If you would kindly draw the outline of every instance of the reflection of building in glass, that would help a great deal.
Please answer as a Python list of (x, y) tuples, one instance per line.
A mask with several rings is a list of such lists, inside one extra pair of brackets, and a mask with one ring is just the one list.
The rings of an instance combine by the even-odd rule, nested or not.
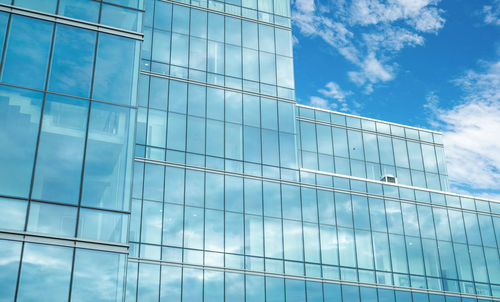
[(295, 104), (289, 6), (287, 0), (201, 1), (184, 2), (165, 0), (128, 1), (54, 0), (40, 1), (0, 0), (1, 81), (0, 86), (0, 301), (248, 301), (380, 301), (453, 301), (488, 301), (500, 299), (500, 203), (448, 193), (448, 182), (440, 133)]

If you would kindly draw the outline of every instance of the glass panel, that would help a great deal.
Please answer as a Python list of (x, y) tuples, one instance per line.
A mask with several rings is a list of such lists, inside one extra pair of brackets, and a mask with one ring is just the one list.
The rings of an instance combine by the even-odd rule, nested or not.
[[(17, 15), (13, 15), (11, 20), (10, 29), (5, 52), (4, 65), (2, 72), (2, 82), (34, 88), (43, 89), (44, 87), (49, 57), (50, 46), (52, 38), (53, 23)], [(35, 40), (31, 37), (37, 37)]]
[(31, 202), (27, 230), (32, 232), (73, 237), (75, 235), (75, 231), (77, 211), (76, 207), (63, 206), (41, 203)]
[(25, 243), (17, 296), (17, 301), (63, 301), (68, 300), (71, 271), (72, 266), (73, 248), (44, 245), (31, 243)]
[(243, 215), (235, 213), (226, 212), (225, 216), (225, 251), (230, 253), (234, 253), (243, 254), (244, 240), (244, 234), (243, 230), (244, 228)]
[(102, 241), (120, 242), (125, 244), (126, 240), (128, 227), (128, 215), (117, 213), (86, 209), (81, 209), (78, 230), (78, 237)]
[(282, 236), (282, 225), (280, 219), (268, 218), (267, 217), (264, 219), (265, 241), (265, 257), (281, 258), (283, 257)]
[(321, 254), (322, 264), (338, 265), (338, 245), (336, 228), (331, 226), (320, 225), (321, 250)]
[(0, 255), (2, 255), (2, 262), (0, 262), (0, 301), (5, 302), (14, 301), (15, 295), (16, 285), (19, 267), (19, 262), (21, 251), (22, 243), (12, 241), (0, 240)]
[(286, 301), (289, 302), (301, 302), (306, 301), (305, 288), (305, 281), (301, 280), (285, 279), (286, 287), (285, 285), (286, 291)]
[(161, 271), (160, 298), (160, 301), (171, 301), (176, 302), (180, 301), (181, 297), (181, 283), (182, 279), (181, 277), (182, 271), (182, 267), (161, 266)]
[(48, 95), (45, 105), (37, 157), (33, 187), (32, 198), (38, 199), (77, 204), (80, 192), (81, 173), (84, 151), (85, 137), (87, 128), (88, 102), (71, 98), (52, 95)]
[(141, 239), (142, 242), (157, 244), (161, 244), (162, 208), (162, 204), (155, 202), (143, 201), (142, 210), (142, 216)]
[(155, 264), (140, 263), (139, 267), (138, 284), (138, 293), (137, 295), (138, 301), (153, 301), (158, 300), (159, 285), (160, 279), (160, 266)]
[(123, 297), (123, 291), (126, 259), (124, 254), (87, 250), (81, 249), (77, 249), (75, 255), (75, 259), (73, 277), (71, 301), (88, 301), (111, 302), (122, 301)]
[(98, 21), (99, 10), (100, 4), (94, 1), (88, 0), (59, 0), (58, 14), (61, 15), (72, 18), (84, 20), (85, 21), (94, 22), (94, 23)]
[(3, 215), (0, 215), (0, 229), (16, 230), (23, 231), (25, 226), (26, 214), (28, 202), (24, 200), (10, 199), (4, 198), (0, 198), (0, 211)]
[(182, 301), (198, 302), (202, 302), (203, 296), (203, 271), (196, 269), (184, 268), (183, 271), (182, 294)]
[(179, 205), (167, 204), (164, 205), (163, 230), (163, 245), (175, 246), (182, 247), (183, 229), (183, 217), (184, 219), (183, 207)]

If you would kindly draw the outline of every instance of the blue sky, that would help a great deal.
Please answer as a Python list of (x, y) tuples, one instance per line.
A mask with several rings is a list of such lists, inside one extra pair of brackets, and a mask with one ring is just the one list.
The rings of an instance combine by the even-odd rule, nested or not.
[(500, 0), (295, 0), (292, 4), (292, 15), (294, 42), (294, 62), (297, 102), (305, 104), (444, 132), (443, 133), (452, 191), (500, 199)]

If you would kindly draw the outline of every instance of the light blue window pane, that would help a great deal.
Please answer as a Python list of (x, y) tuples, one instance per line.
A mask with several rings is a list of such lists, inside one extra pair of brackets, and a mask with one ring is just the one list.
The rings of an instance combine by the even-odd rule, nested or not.
[(142, 8), (142, 4), (139, 4), (143, 1), (133, 0), (108, 0), (108, 2), (115, 4), (123, 5), (123, 6), (140, 9)]
[(423, 170), (422, 152), (421, 151), (420, 144), (414, 142), (410, 142), (408, 141), (407, 143), (411, 169), (422, 170)]
[(255, 127), (260, 127), (260, 103), (258, 97), (244, 94), (243, 97), (243, 124)]
[(143, 194), (144, 199), (159, 201), (163, 201), (163, 197), (164, 195), (163, 191), (164, 183), (164, 166), (153, 164), (145, 163), (144, 184), (144, 196)]
[(385, 136), (377, 135), (380, 154), (380, 162), (383, 164), (390, 165), (394, 165), (394, 160), (392, 142), (391, 138)]
[(434, 230), (434, 224), (433, 220), (432, 209), (431, 207), (421, 206), (419, 206), (421, 205), (417, 206), (419, 222), (420, 226), (420, 233), (422, 237), (429, 238), (436, 238), (436, 236)]
[(226, 91), (225, 94), (225, 121), (227, 122), (242, 123), (242, 95), (239, 93), (232, 92)]
[(167, 138), (167, 148), (172, 149), (184, 151), (186, 147), (186, 142), (185, 144), (186, 138), (186, 116), (182, 114), (173, 113), (169, 113), (168, 117)]
[(292, 55), (292, 36), (290, 31), (285, 29), (275, 28), (276, 42), (276, 53), (285, 56), (291, 57)]
[(282, 235), (282, 224), (280, 219), (268, 218), (266, 217), (264, 220), (265, 244), (265, 256), (275, 258), (283, 258)]
[[(74, 204), (78, 202), (81, 177), (81, 173), (84, 150), (85, 138), (87, 128), (88, 102), (54, 95), (48, 95), (44, 109), (35, 173), (32, 196), (33, 198)], [(53, 147), (58, 145), (58, 149)]]
[(285, 300), (285, 296), (284, 279), (280, 278), (268, 277), (266, 277), (266, 301), (275, 302), (284, 302)]
[(172, 31), (184, 34), (189, 34), (189, 23), (190, 9), (187, 7), (177, 5), (173, 5), (173, 14)]
[(452, 243), (443, 241), (438, 241), (438, 246), (441, 266), (442, 278), (457, 279), (457, 274), (453, 249)]
[(22, 231), (24, 230), (27, 211), (27, 201), (14, 199), (0, 198), (0, 211), (3, 215), (0, 215), (0, 229), (17, 230)]
[(425, 144), (421, 144), (422, 150), (422, 152), (425, 170), (425, 171), (429, 172), (436, 173), (438, 172), (438, 168), (436, 160), (436, 154), (435, 156), (434, 146)]
[(224, 90), (212, 88), (207, 88), (207, 117), (211, 119), (222, 120), (224, 120)]
[(289, 219), (301, 220), (301, 204), (299, 187), (295, 186), (287, 185), (282, 184), (282, 197), (283, 213), (283, 217)]
[(240, 274), (232, 273), (225, 273), (225, 300), (228, 301), (241, 302), (245, 301), (245, 292), (244, 275)]
[(225, 125), (225, 156), (230, 159), (243, 160), (243, 143), (242, 126), (237, 124), (227, 123)]
[(320, 263), (320, 252), (319, 235), (319, 231), (318, 226), (319, 225), (315, 224), (303, 223), (304, 237), (304, 245), (305, 261), (309, 262)]
[(207, 34), (207, 12), (200, 10), (195, 9), (191, 9), (190, 28), (190, 32), (191, 36), (194, 36), (202, 38), (206, 38)]
[(321, 250), (322, 264), (338, 265), (338, 245), (336, 228), (331, 226), (320, 225)]
[(395, 235), (389, 235), (391, 254), (392, 266), (394, 272), (407, 273), (408, 271), (407, 261), (406, 254), (405, 241), (403, 236)]
[(205, 199), (206, 207), (209, 208), (220, 209), (224, 209), (224, 176), (219, 174), (206, 173), (206, 183), (205, 188), (206, 186)]
[(183, 82), (175, 81), (170, 81), (169, 96), (169, 111), (179, 113), (185, 114), (187, 109), (187, 84)]
[(190, 38), (189, 57), (189, 67), (191, 68), (205, 71), (207, 64), (207, 40), (193, 37)]
[(182, 34), (172, 33), (171, 52), (171, 64), (179, 66), (188, 67), (188, 59), (189, 51), (188, 53), (189, 41), (189, 37)]
[(244, 228), (243, 215), (241, 214), (226, 212), (225, 217), (225, 253), (236, 253), (241, 254), (243, 253), (244, 239), (244, 234), (243, 230)]
[(163, 212), (163, 244), (171, 246), (182, 246), (184, 216), (183, 207), (179, 205), (165, 204)]
[(367, 133), (363, 133), (363, 141), (365, 152), (366, 160), (369, 161), (377, 163), (379, 162), (379, 157), (378, 150), (377, 139), (376, 135)]
[(444, 155), (444, 151), (442, 147), (435, 146), (436, 156), (436, 158), (438, 166), (439, 173), (444, 174), (446, 174), (446, 163)]
[(224, 73), (224, 44), (222, 43), (211, 41), (209, 39), (208, 44), (208, 57), (207, 55), (208, 63), (208, 71), (213, 73), (222, 74)]
[(378, 301), (377, 296), (377, 290), (376, 288), (360, 287), (360, 297), (362, 302), (376, 302)]
[[(9, 14), (5, 13), (1, 13), (0, 16), (0, 43), (4, 43), (6, 35), (6, 31), (9, 19)], [(12, 2), (10, 0), (7, 2), (4, 0), (3, 4), (4, 3), (9, 4)], [(0, 55), (4, 54), (3, 53), (3, 48), (0, 52)]]
[[(171, 33), (159, 30), (155, 30), (153, 35), (152, 58), (153, 60), (166, 63), (170, 63), (170, 53), (171, 37)], [(163, 3), (162, 1), (157, 3)]]
[(55, 205), (35, 202), (31, 202), (27, 230), (31, 232), (74, 237), (75, 233), (76, 220), (77, 212), (77, 208), (73, 207)]
[(336, 212), (337, 216), (337, 221), (338, 225), (342, 226), (351, 227), (351, 229), (353, 225), (352, 218), (352, 214), (351, 197), (349, 194), (339, 193), (336, 192), (335, 195)]
[(244, 160), (247, 161), (259, 163), (261, 162), (261, 133), (259, 128), (244, 126), (244, 148), (243, 152), (244, 156)]
[(143, 201), (142, 210), (142, 217), (141, 238), (141, 242), (157, 244), (161, 244), (162, 218), (162, 204), (157, 202)]
[(295, 133), (295, 113), (293, 104), (292, 104), (285, 102), (280, 101), (278, 102), (279, 124), (279, 130), (282, 131), (291, 133)]
[(281, 217), (281, 207), (280, 190), (280, 186), (278, 183), (268, 182), (263, 182), (264, 210), (264, 215), (267, 216), (277, 217)]
[(204, 273), (204, 301), (224, 302), (224, 273), (216, 271), (208, 271), (207, 269)]
[(373, 253), (371, 239), (371, 235), (369, 231), (359, 230), (355, 230), (356, 244), (357, 262), (359, 268), (372, 269), (374, 268), (373, 259)]
[(205, 248), (206, 250), (223, 252), (224, 248), (224, 214), (222, 211), (210, 210), (206, 209), (205, 212)]
[(99, 10), (100, 4), (94, 1), (90, 0), (60, 0), (59, 3), (58, 14), (68, 17), (82, 20), (92, 22), (97, 22), (98, 20)]
[[(359, 287), (347, 285), (342, 285), (342, 293), (343, 301), (358, 302), (359, 300)], [(407, 301), (410, 302), (412, 301)]]
[(387, 234), (383, 233), (374, 232), (372, 233), (373, 243), (374, 254), (375, 262), (375, 266), (377, 270), (387, 271), (391, 271), (391, 264), (389, 248), (389, 244)]
[(138, 287), (138, 293), (137, 295), (138, 301), (150, 301), (157, 300), (159, 291), (160, 271), (160, 266), (155, 264), (141, 263), (139, 264)]
[[(331, 127), (323, 125), (317, 124), (316, 126), (317, 136), (318, 152), (324, 154), (333, 155), (333, 149), (331, 131)], [(308, 131), (313, 132), (306, 127), (302, 128), (303, 125), (307, 123), (301, 122), (302, 145), (303, 149), (311, 151), (315, 151), (316, 145), (315, 136), (310, 137), (303, 131)], [(307, 140), (304, 143), (304, 137)]]
[(500, 282), (500, 259), (498, 256), (498, 251), (494, 248), (484, 248), (484, 252), (486, 260), (489, 278), (491, 283), (494, 283), (499, 284)]
[(155, 11), (154, 24), (156, 29), (170, 30), (171, 28), (172, 16), (172, 4), (167, 2), (155, 1)]
[(102, 5), (100, 22), (105, 25), (107, 25), (131, 31), (138, 31), (138, 26), (140, 25), (138, 21), (142, 17), (142, 13), (135, 10), (130, 9), (112, 5), (104, 4)]
[(246, 284), (245, 288), (246, 294), (246, 301), (257, 302), (262, 302), (266, 301), (265, 297), (264, 278), (263, 276), (258, 276), (246, 275), (245, 278)]
[(179, 168), (171, 167), (167, 166), (165, 174), (165, 199), (164, 197), (165, 202), (175, 203), (180, 204), (184, 204), (184, 170)]
[(203, 240), (204, 218), (204, 214), (203, 209), (191, 207), (185, 207), (184, 228), (184, 246), (188, 248), (203, 249)]
[[(149, 108), (152, 108), (166, 110), (167, 106), (168, 96), (169, 88), (168, 90), (169, 81), (166, 79), (158, 77), (150, 77), (151, 83), (150, 81), (149, 98), (149, 105), (144, 104), (144, 106), (149, 106)], [(141, 87), (141, 93), (144, 89), (147, 95), (147, 86), (147, 82), (144, 88)], [(142, 87), (142, 81), (141, 84)]]
[(318, 213), (316, 197), (316, 190), (308, 188), (301, 188), (302, 206), (302, 217), (304, 221), (314, 222), (318, 222)]
[(361, 132), (357, 131), (348, 130), (348, 136), (349, 148), (350, 158), (362, 160), (364, 160), (363, 143), (362, 139)]
[(87, 209), (81, 209), (80, 214), (78, 230), (78, 237), (83, 238), (101, 241), (119, 242), (122, 243), (126, 242), (128, 226), (128, 215)]
[(81, 249), (77, 249), (75, 255), (75, 260), (73, 276), (73, 284), (71, 297), (71, 301), (96, 301), (109, 302), (122, 301), (123, 297), (123, 291), (125, 271), (126, 259), (124, 254), (87, 250)]
[(322, 224), (326, 224), (335, 225), (335, 207), (333, 199), (333, 193), (329, 191), (317, 190), (318, 205), (319, 211), (319, 222)]
[(423, 275), (424, 273), (423, 259), (422, 250), (420, 239), (412, 237), (406, 237), (406, 245), (408, 256), (408, 262), (409, 266), (410, 274), (414, 274)]
[(449, 219), (452, 236), (454, 242), (466, 243), (466, 237), (465, 232), (462, 215), (462, 212), (452, 210), (448, 210)]
[(227, 210), (239, 212), (243, 212), (243, 179), (238, 177), (229, 176), (225, 175), (225, 209)]
[(201, 208), (204, 204), (204, 185), (205, 181), (204, 176), (205, 176), (204, 172), (197, 171), (193, 170), (186, 170), (186, 187), (190, 189), (186, 191), (186, 196), (185, 201), (186, 205), (200, 206)]
[(392, 140), (394, 149), (395, 159), (396, 166), (407, 168), (409, 168), (408, 155), (407, 151), (406, 142), (405, 140), (398, 139), (394, 139)]
[(243, 46), (249, 48), (257, 50), (258, 48), (258, 32), (257, 25), (255, 22), (251, 22), (247, 21), (243, 20), (245, 21), (242, 21), (242, 34), (245, 38), (243, 40)]
[(268, 165), (279, 166), (279, 141), (278, 132), (270, 130), (262, 129), (262, 162)]
[(305, 281), (301, 280), (285, 279), (286, 297), (286, 301), (289, 302), (299, 302), (306, 301), (305, 286)]
[(260, 69), (260, 81), (266, 84), (275, 85), (276, 83), (276, 63), (275, 56), (276, 55), (265, 52), (260, 51), (259, 53)]
[(318, 282), (307, 281), (306, 283), (307, 295), (307, 301), (314, 302), (318, 302), (323, 301), (323, 287), (322, 283)]
[(275, 51), (274, 44), (275, 46), (274, 35), (274, 31), (273, 27), (262, 24), (258, 24), (259, 30), (259, 47), (261, 51), (265, 51), (270, 53), (274, 53)]
[(469, 251), (466, 245), (462, 244), (454, 244), (453, 246), (454, 248), (456, 264), (458, 272), (458, 279), (462, 280), (471, 281), (472, 281), (472, 274), (469, 256)]
[(142, 204), (141, 200), (137, 199), (132, 199), (130, 225), (129, 237), (129, 241), (131, 241), (138, 242), (139, 240), (141, 224), (141, 212)]
[(303, 261), (303, 257), (302, 230), (302, 224), (299, 222), (287, 220), (283, 220), (283, 227), (284, 245), (285, 259), (292, 260)]
[[(301, 137), (300, 136), (301, 145), (302, 149), (307, 151), (316, 152), (317, 152), (316, 128), (314, 123), (305, 122), (301, 121), (300, 123), (300, 127)], [(325, 151), (324, 148), (319, 150), (320, 152), (325, 153), (326, 149)], [(325, 137), (320, 137), (320, 139), (324, 138)]]
[(293, 89), (294, 87), (294, 83), (293, 60), (292, 58), (280, 56), (278, 54), (276, 57), (276, 65), (277, 81), (277, 85), (280, 86), (289, 88)]
[(176, 302), (180, 301), (181, 297), (181, 284), (182, 278), (181, 276), (182, 272), (182, 268), (180, 267), (166, 266), (162, 266), (161, 269), (160, 297), (160, 301), (166, 301), (170, 300), (171, 301)]
[[(49, 57), (49, 53), (52, 34), (53, 24), (45, 21), (16, 15), (12, 15), (10, 29), (5, 52), (4, 65), (2, 73), (2, 82), (34, 88), (43, 89), (44, 87)], [(32, 50), (27, 53), (26, 49)], [(38, 37), (33, 40), (32, 37)]]
[(407, 235), (414, 236), (418, 236), (420, 235), (419, 230), (418, 217), (417, 215), (416, 206), (411, 204), (402, 203), (401, 205), (403, 216), (405, 234)]
[(323, 289), (325, 301), (342, 301), (341, 292), (341, 288), (339, 284), (328, 283), (324, 283), (323, 285)]
[(127, 108), (101, 103), (93, 103), (91, 106), (85, 163), (82, 198), (82, 204), (90, 206), (121, 210), (127, 210), (129, 205), (130, 185), (130, 181), (132, 165), (132, 147), (134, 127), (131, 124), (131, 119), (135, 117), (135, 113)]
[(278, 130), (277, 104), (277, 101), (272, 99), (262, 98), (261, 99), (261, 114), (262, 128), (265, 128), (274, 130)]
[(242, 57), (243, 79), (245, 79), (254, 81), (258, 81), (259, 79), (259, 65), (254, 63), (258, 61), (258, 51), (246, 48), (243, 48)]
[(96, 32), (63, 25), (57, 25), (56, 30), (49, 80), (49, 90), (72, 95), (84, 97), (89, 97), (95, 47), (96, 39)]
[(480, 245), (482, 244), (481, 239), (478, 222), (477, 219), (477, 215), (475, 214), (464, 212), (463, 214), (466, 232), (467, 234), (467, 240), (469, 244)]
[[(19, 267), (19, 262), (21, 251), (22, 243), (12, 241), (0, 240), (0, 253), (2, 256), (2, 261), (0, 264), (0, 301), (5, 302), (14, 301), (14, 298)], [(34, 261), (35, 259), (31, 260)]]
[(249, 179), (244, 179), (244, 195), (245, 209), (245, 213), (248, 213), (258, 215), (262, 215), (262, 182), (260, 181)]
[(387, 232), (387, 227), (385, 211), (384, 202), (382, 199), (373, 198), (369, 198), (370, 219), (371, 225), (371, 229), (375, 231), (386, 232)]
[(227, 43), (240, 46), (241, 44), (241, 19), (234, 18), (226, 16), (225, 19), (225, 43)]
[(245, 254), (248, 255), (259, 256), (263, 256), (264, 251), (263, 250), (263, 221), (261, 216), (245, 215)]
[(400, 203), (392, 201), (386, 200), (385, 202), (386, 206), (386, 210), (388, 227), (390, 233), (401, 234), (403, 234), (402, 216), (401, 214)]
[(394, 302), (394, 291), (392, 290), (384, 289), (380, 289), (379, 287), (378, 292), (378, 294), (379, 302)]
[(356, 265), (355, 245), (354, 238), (354, 234), (353, 230), (344, 228), (338, 228), (338, 240), (342, 243), (339, 247), (339, 251), (340, 265), (345, 266), (351, 267), (355, 267)]
[(370, 222), (368, 210), (368, 202), (366, 197), (361, 196), (357, 195), (353, 195), (352, 198), (353, 213), (354, 219), (354, 224), (355, 228), (368, 229), (370, 229)]
[(54, 14), (56, 11), (57, 4), (57, 0), (50, 0), (42, 2), (41, 1), (33, 0), (15, 0), (14, 5), (26, 8), (33, 10), (49, 13)]
[(223, 157), (224, 155), (224, 123), (219, 121), (207, 120), (206, 139), (206, 154), (214, 156)]
[(205, 106), (206, 98), (206, 87), (199, 85), (189, 84), (188, 91), (188, 114), (196, 116), (205, 117), (206, 105)]
[(17, 301), (63, 301), (68, 299), (73, 253), (73, 248), (53, 246), (30, 243), (25, 243), (17, 296)]
[(422, 239), (422, 243), (423, 253), (425, 266), (426, 276), (441, 277), (440, 273), (439, 260), (438, 251), (435, 240), (426, 239)]
[(469, 250), (472, 267), (473, 269), (474, 281), (478, 282), (482, 282), (486, 283), (489, 282), (488, 277), (487, 271), (486, 264), (483, 252), (483, 248), (479, 246), (469, 246)]
[(494, 230), (492, 220), (490, 216), (482, 215), (478, 214), (478, 218), (481, 231), (481, 235), (483, 243), (485, 246), (494, 247), (496, 243)]

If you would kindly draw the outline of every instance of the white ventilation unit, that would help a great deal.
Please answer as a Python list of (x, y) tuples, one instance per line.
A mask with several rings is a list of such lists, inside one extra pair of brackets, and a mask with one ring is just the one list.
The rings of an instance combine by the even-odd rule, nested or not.
[(388, 174), (384, 175), (383, 175), (380, 180), (384, 182), (392, 183), (397, 184), (397, 178), (395, 176)]

